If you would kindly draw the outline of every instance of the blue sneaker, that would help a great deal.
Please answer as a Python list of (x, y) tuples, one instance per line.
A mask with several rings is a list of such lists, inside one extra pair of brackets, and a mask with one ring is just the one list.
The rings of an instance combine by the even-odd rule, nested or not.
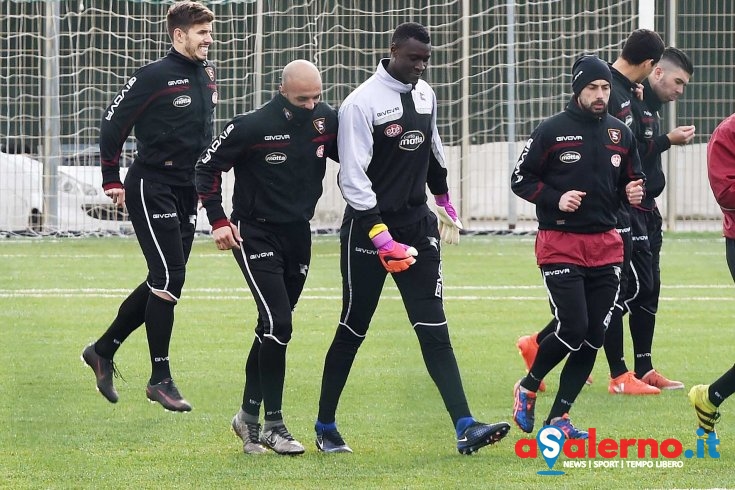
[(533, 431), (535, 419), (535, 413), (536, 393), (530, 392), (523, 392), (520, 388), (520, 380), (514, 385), (514, 396), (513, 419), (517, 426), (525, 433), (530, 433)]
[(558, 417), (555, 421), (548, 424), (558, 428), (563, 431), (567, 439), (588, 439), (588, 432), (583, 430), (578, 429), (572, 424), (568, 414), (566, 412), (562, 417)]
[(475, 421), (462, 431), (457, 441), (457, 448), (459, 452), (464, 455), (470, 455), (477, 451), (481, 448), (495, 443), (504, 438), (508, 433), (510, 429), (510, 425), (505, 422), (501, 422), (494, 424), (487, 424)]
[(345, 442), (334, 424), (327, 424), (327, 425), (317, 422), (315, 425), (316, 439), (316, 446), (319, 451), (326, 453), (353, 453), (352, 449)]

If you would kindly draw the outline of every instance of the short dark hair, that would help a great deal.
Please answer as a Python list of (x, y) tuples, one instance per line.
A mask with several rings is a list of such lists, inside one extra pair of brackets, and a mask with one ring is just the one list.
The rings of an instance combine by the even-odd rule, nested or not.
[(664, 51), (661, 60), (665, 60), (684, 70), (691, 76), (694, 74), (694, 67), (692, 62), (688, 56), (681, 50), (674, 47), (667, 47)]
[(663, 41), (657, 33), (651, 30), (645, 29), (637, 29), (631, 33), (625, 42), (622, 50), (621, 57), (632, 65), (639, 65), (649, 59), (653, 59), (653, 63), (657, 63), (660, 59), (664, 51), (665, 46)]
[(173, 31), (177, 28), (187, 31), (192, 25), (204, 23), (211, 23), (214, 19), (214, 15), (212, 11), (200, 3), (195, 1), (180, 1), (175, 3), (169, 8), (166, 19), (169, 36), (173, 39)]
[(400, 45), (408, 39), (413, 38), (425, 44), (431, 44), (430, 36), (426, 27), (418, 23), (412, 22), (407, 22), (399, 25), (395, 30), (392, 37), (391, 44), (396, 46)]

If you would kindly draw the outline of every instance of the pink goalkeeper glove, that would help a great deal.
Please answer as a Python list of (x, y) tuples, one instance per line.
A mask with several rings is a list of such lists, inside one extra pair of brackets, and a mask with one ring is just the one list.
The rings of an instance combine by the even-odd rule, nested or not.
[(387, 229), (372, 237), (372, 241), (378, 252), (379, 259), (386, 270), (391, 273), (396, 273), (404, 271), (417, 261), (415, 258), (418, 254), (417, 250), (413, 247), (394, 241)]
[(442, 240), (448, 244), (458, 244), (460, 239), (460, 230), (464, 228), (451, 201), (448, 193), (434, 196), (437, 207), (436, 209), (439, 220), (439, 233)]

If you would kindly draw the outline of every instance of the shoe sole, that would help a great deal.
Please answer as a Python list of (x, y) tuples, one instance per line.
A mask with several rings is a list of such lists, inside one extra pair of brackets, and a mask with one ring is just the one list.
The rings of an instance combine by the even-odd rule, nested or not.
[(609, 394), (616, 395), (640, 396), (655, 395), (661, 394), (660, 393), (660, 389), (659, 391), (643, 392), (633, 393), (622, 391), (611, 390), (609, 387), (608, 390)]
[(175, 413), (186, 413), (190, 412), (193, 408), (183, 409), (171, 408), (167, 407), (160, 402), (159, 401), (148, 398), (147, 397), (148, 402), (152, 404), (157, 404), (161, 406), (166, 412)]
[(465, 455), (471, 455), (480, 449), (489, 445), (493, 445), (503, 439), (510, 431), (510, 424), (498, 424), (499, 426), (496, 430), (490, 433), (487, 437), (468, 447), (458, 448), (458, 453)]
[(278, 451), (272, 447), (266, 444), (262, 444), (265, 448), (270, 450), (277, 454), (285, 456), (295, 456), (299, 455), (304, 454), (305, 450), (305, 448), (300, 449), (302, 450), (288, 451)]
[(315, 441), (315, 445), (318, 451), (324, 453), (328, 454), (337, 453), (353, 453), (352, 449), (347, 446), (339, 447), (331, 449), (325, 449), (319, 445), (318, 441)]

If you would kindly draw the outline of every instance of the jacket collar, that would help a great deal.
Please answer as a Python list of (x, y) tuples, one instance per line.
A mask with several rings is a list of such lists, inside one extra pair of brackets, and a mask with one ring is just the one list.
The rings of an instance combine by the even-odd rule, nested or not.
[(652, 88), (647, 80), (643, 81), (644, 89), (644, 102), (653, 113), (659, 111), (663, 104), (663, 103), (655, 92)]
[(598, 116), (586, 110), (584, 110), (578, 105), (577, 97), (573, 95), (568, 103), (566, 108), (566, 112), (568, 113), (575, 119), (583, 121), (595, 121), (595, 122), (603, 120), (608, 114), (607, 112), (600, 116)]
[(396, 79), (387, 72), (387, 66), (389, 62), (389, 58), (380, 59), (375, 75), (383, 84), (396, 91), (402, 93), (410, 93), (413, 89), (413, 84), (406, 84)]
[(197, 66), (202, 66), (206, 67), (209, 64), (208, 60), (201, 61), (196, 61), (189, 58), (178, 52), (172, 45), (169, 50), (168, 55), (177, 60)]

